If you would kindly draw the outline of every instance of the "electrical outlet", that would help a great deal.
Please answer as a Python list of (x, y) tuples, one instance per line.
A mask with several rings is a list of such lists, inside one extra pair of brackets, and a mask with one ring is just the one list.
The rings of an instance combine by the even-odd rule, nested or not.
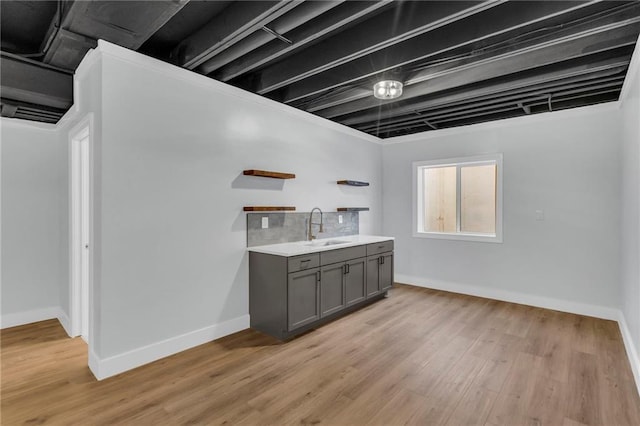
[(343, 222), (343, 217), (342, 215), (338, 215), (338, 220), (339, 224), (342, 224)]
[(262, 229), (268, 229), (269, 227), (269, 222), (268, 217), (262, 217)]
[(545, 219), (544, 215), (544, 211), (542, 210), (536, 210), (535, 213), (536, 221), (544, 221)]

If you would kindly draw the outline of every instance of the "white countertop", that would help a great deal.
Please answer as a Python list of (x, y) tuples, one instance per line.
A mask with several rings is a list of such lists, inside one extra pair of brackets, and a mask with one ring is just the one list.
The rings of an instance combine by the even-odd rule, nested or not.
[[(354, 235), (350, 236), (344, 236), (313, 240), (313, 242), (308, 241), (304, 241), (274, 244), (250, 247), (246, 250), (253, 252), (283, 256), (287, 257), (313, 253), (366, 244), (377, 243), (384, 241), (394, 240), (394, 237), (375, 236), (363, 235)], [(327, 241), (340, 241), (340, 244), (324, 245)]]

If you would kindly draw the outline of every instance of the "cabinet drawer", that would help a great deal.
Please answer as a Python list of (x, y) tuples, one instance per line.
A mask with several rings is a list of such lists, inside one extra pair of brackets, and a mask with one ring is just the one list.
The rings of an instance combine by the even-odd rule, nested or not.
[(320, 265), (320, 258), (318, 253), (313, 254), (290, 257), (288, 260), (288, 273), (295, 272), (317, 267)]
[(366, 247), (363, 245), (360, 246), (350, 247), (346, 248), (326, 251), (320, 253), (320, 260), (322, 265), (326, 265), (334, 263), (342, 262), (353, 259), (366, 256)]
[(366, 247), (366, 252), (367, 256), (374, 255), (386, 252), (393, 251), (394, 245), (394, 240), (385, 241), (378, 243), (368, 244)]

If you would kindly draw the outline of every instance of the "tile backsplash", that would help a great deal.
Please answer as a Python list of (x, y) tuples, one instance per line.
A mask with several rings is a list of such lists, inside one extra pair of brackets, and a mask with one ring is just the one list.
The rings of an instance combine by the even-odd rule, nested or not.
[[(247, 247), (263, 245), (307, 240), (309, 212), (265, 212), (263, 213), (247, 213)], [(342, 236), (355, 235), (359, 234), (359, 212), (324, 212), (323, 217), (323, 233), (318, 234), (319, 225), (313, 225), (313, 231), (317, 238), (329, 238)], [(320, 223), (320, 214), (316, 211), (313, 215), (313, 223)], [(262, 221), (264, 217), (268, 218), (268, 229), (262, 229)], [(339, 224), (339, 216), (344, 220)]]

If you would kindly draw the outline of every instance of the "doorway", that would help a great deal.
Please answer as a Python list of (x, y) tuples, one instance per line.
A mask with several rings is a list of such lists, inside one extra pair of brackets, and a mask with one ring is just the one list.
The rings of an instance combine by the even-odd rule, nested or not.
[(89, 116), (70, 132), (71, 168), (71, 287), (70, 295), (71, 327), (73, 336), (81, 336), (85, 342), (89, 343), (91, 262), (91, 121)]

